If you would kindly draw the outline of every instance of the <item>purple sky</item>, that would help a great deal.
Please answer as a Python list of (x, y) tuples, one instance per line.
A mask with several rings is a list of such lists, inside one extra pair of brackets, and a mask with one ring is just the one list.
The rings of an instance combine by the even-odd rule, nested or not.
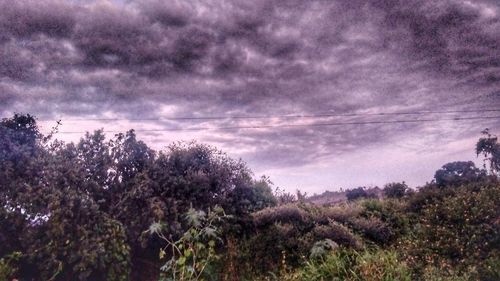
[[(270, 0), (234, 1), (212, 0), (152, 1), (0, 0), (0, 115), (5, 118), (16, 112), (35, 114), (46, 131), (62, 118), (59, 139), (77, 141), (85, 131), (104, 127), (109, 132), (137, 129), (139, 137), (158, 150), (174, 141), (193, 140), (214, 145), (236, 158), (242, 157), (257, 175), (266, 174), (278, 185), (290, 191), (299, 188), (310, 193), (406, 180), (412, 187), (432, 180), (434, 171), (447, 162), (462, 160), (474, 160), (481, 164), (474, 154), (474, 145), (484, 127), (491, 128), (493, 133), (500, 133), (500, 118), (464, 120), (449, 120), (454, 118), (497, 117), (500, 113), (483, 109), (500, 109), (500, 2), (496, 0), (306, 0), (302, 1)], [(435, 113), (408, 115), (375, 115), (382, 112), (463, 111), (459, 113)], [(181, 120), (178, 117), (231, 117), (265, 117), (253, 119), (243, 118)], [(432, 122), (376, 123), (397, 120), (446, 120)], [(216, 129), (222, 127), (250, 127), (269, 126), (264, 128)], [(352, 123), (332, 126), (309, 126), (319, 124)], [(281, 117), (303, 115), (310, 117)]]

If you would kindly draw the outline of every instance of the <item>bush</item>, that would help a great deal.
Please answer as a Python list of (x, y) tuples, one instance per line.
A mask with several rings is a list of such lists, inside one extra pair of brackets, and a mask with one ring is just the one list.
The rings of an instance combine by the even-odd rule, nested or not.
[(147, 231), (151, 234), (159, 236), (166, 245), (159, 250), (159, 256), (161, 260), (167, 259), (160, 269), (162, 272), (160, 280), (167, 281), (171, 280), (182, 281), (187, 281), (208, 280), (215, 275), (214, 268), (215, 261), (221, 257), (216, 253), (216, 245), (221, 242), (219, 225), (228, 217), (222, 208), (217, 207), (207, 213), (190, 208), (184, 217), (189, 228), (186, 231), (178, 240), (166, 236), (163, 232), (165, 226), (161, 223), (153, 223)]
[(314, 236), (316, 240), (328, 239), (333, 241), (340, 245), (357, 249), (361, 249), (362, 245), (361, 239), (357, 238), (350, 229), (342, 225), (332, 221), (327, 225), (317, 225), (313, 230)]
[(381, 245), (387, 245), (395, 241), (399, 237), (407, 233), (409, 225), (409, 219), (405, 213), (406, 205), (404, 202), (396, 199), (390, 199), (382, 200), (368, 199), (358, 203), (363, 208), (359, 216), (350, 220), (349, 225), (354, 229), (364, 234), (366, 238)]
[(452, 196), (456, 193), (456, 190), (452, 188), (439, 188), (433, 184), (428, 184), (417, 191), (409, 200), (407, 208), (407, 211), (418, 214), (428, 206), (433, 204), (437, 204), (446, 198)]
[(385, 186), (383, 190), (384, 196), (388, 198), (402, 198), (406, 195), (409, 190), (409, 188), (404, 181), (401, 183), (390, 183), (386, 185)]
[(330, 213), (327, 211), (332, 209), (301, 203), (284, 205), (273, 208), (268, 208), (260, 211), (253, 214), (255, 231), (248, 239), (240, 243), (241, 255), (244, 256), (248, 263), (252, 263), (254, 270), (264, 273), (277, 269), (284, 260), (286, 264), (293, 267), (298, 266), (316, 241), (325, 239), (329, 239), (340, 245), (357, 249), (361, 248), (363, 244), (360, 239), (347, 227), (329, 218)]
[(309, 213), (295, 204), (285, 204), (287, 205), (282, 205), (275, 208), (267, 208), (253, 214), (254, 222), (257, 228), (265, 227), (273, 224), (277, 222), (284, 223), (290, 223), (298, 226), (302, 228), (311, 228), (314, 224)]
[[(31, 246), (27, 255), (31, 260), (35, 261), (44, 280), (98, 280), (121, 281), (128, 280), (130, 271), (129, 254), (130, 249), (126, 242), (126, 234), (122, 224), (104, 215), (92, 213), (87, 214), (81, 213), (73, 217), (58, 213), (54, 213), (47, 224), (42, 230), (45, 233), (36, 235), (40, 240)], [(74, 222), (78, 223), (77, 227), (73, 227)]]
[(318, 216), (322, 216), (315, 219), (318, 221), (323, 221), (328, 222), (329, 219), (345, 224), (351, 221), (362, 213), (364, 209), (359, 203), (345, 203), (329, 207), (325, 207), (323, 210)]
[(391, 228), (385, 223), (377, 217), (372, 217), (368, 219), (364, 218), (357, 218), (352, 221), (353, 228), (361, 232), (369, 239), (380, 244), (386, 244), (393, 240), (395, 235)]
[(475, 185), (462, 186), (456, 189), (452, 196), (443, 197), (440, 201), (428, 204), (421, 211), (414, 229), (414, 236), (406, 243), (408, 255), (416, 268), (428, 265), (435, 265), (442, 270), (448, 270), (455, 268), (460, 271), (466, 270), (470, 266), (477, 266), (483, 261), (493, 257), (498, 257), (498, 251), (500, 247), (500, 220), (500, 184), (492, 186), (485, 185), (479, 188)]
[(280, 269), (283, 263), (289, 266), (295, 267), (299, 265), (301, 260), (308, 252), (314, 242), (313, 236), (307, 232), (300, 231), (295, 225), (288, 223), (279, 223), (277, 222), (273, 224), (258, 230), (255, 234), (240, 242), (238, 249), (240, 259), (239, 263), (248, 265), (248, 270), (257, 274), (265, 274), (269, 272), (273, 272)]

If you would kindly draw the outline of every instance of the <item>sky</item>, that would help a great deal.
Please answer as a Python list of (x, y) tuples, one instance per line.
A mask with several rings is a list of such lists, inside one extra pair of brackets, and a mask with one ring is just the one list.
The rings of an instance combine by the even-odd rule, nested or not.
[(215, 146), (235, 158), (242, 158), (257, 176), (266, 174), (277, 185), (289, 191), (300, 189), (310, 194), (330, 190), (379, 185), (403, 180), (415, 187), (431, 180), (436, 170), (448, 161), (471, 160), (482, 166), (482, 160), (475, 155), (474, 146), (484, 128), (500, 135), (500, 1), (496, 0), (240, 0), (173, 0), (115, 1), (41, 0), (0, 0), (0, 117), (10, 117), (14, 112), (34, 114), (45, 133), (59, 120), (63, 121), (56, 138), (76, 142), (87, 131), (103, 128), (111, 138), (115, 133), (135, 129), (139, 138), (155, 149), (163, 149), (173, 142), (193, 140)]

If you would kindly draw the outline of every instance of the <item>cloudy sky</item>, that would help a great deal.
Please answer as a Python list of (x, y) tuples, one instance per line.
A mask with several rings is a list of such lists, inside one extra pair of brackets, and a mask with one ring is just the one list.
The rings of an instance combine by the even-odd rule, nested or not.
[(404, 180), (414, 186), (430, 181), (435, 170), (445, 163), (460, 160), (473, 160), (481, 163), (472, 150), (484, 127), (500, 134), (500, 2), (496, 0), (241, 0), (146, 0), (142, 1), (0, 0), (0, 115), (5, 118), (16, 112), (35, 114), (46, 131), (59, 119), (63, 120), (58, 138), (69, 141), (78, 140), (85, 131), (104, 127), (108, 135), (134, 128), (141, 139), (158, 150), (177, 140), (195, 140), (217, 146), (233, 157), (245, 160), (257, 175), (266, 174), (278, 185), (290, 191), (300, 188), (310, 193)]

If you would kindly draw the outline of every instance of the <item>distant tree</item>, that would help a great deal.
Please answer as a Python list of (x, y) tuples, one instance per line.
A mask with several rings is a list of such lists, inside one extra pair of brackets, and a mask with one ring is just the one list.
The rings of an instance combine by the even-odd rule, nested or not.
[(349, 201), (352, 201), (363, 198), (371, 198), (374, 196), (367, 192), (365, 187), (359, 187), (354, 189), (348, 190), (346, 192), (346, 196)]
[(401, 198), (405, 196), (409, 190), (409, 188), (407, 184), (403, 181), (402, 183), (395, 183), (397, 182), (386, 184), (383, 190), (384, 195), (389, 198)]
[[(476, 152), (478, 156), (481, 154), (485, 156), (485, 161), (489, 161), (490, 165), (490, 170), (492, 174), (500, 175), (500, 142), (499, 144), (497, 136), (491, 134), (488, 128), (482, 132), (484, 136), (483, 138), (480, 138), (476, 145)], [(485, 167), (486, 169), (486, 162)]]
[(440, 169), (436, 171), (434, 178), (437, 185), (441, 187), (448, 186), (455, 186), (483, 180), (487, 177), (486, 172), (476, 167), (472, 161), (459, 161), (445, 164)]

